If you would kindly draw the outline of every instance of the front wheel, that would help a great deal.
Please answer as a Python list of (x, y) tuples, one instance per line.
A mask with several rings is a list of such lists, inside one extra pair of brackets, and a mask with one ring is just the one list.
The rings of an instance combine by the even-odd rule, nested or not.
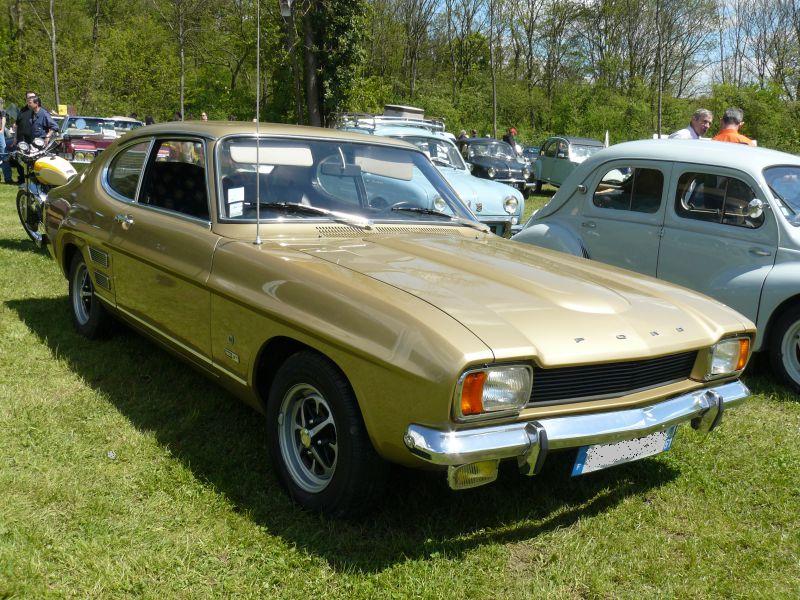
[(800, 393), (800, 304), (790, 309), (779, 318), (772, 328), (769, 341), (769, 359), (772, 370), (783, 382), (797, 393)]
[(374, 506), (386, 482), (387, 465), (376, 453), (368, 437), (353, 391), (343, 374), (327, 359), (312, 351), (302, 351), (290, 357), (279, 370), (270, 389), (267, 410), (268, 445), (271, 459), (280, 481), (294, 501), (306, 508), (336, 517), (353, 517)]
[(39, 243), (42, 239), (42, 235), (39, 231), (42, 221), (41, 209), (37, 198), (32, 194), (25, 190), (20, 190), (17, 195), (16, 204), (18, 216), (23, 228), (30, 239), (35, 242)]

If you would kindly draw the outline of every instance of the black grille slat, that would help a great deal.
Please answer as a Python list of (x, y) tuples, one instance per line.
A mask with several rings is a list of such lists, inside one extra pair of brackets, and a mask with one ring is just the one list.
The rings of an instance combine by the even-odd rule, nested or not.
[(576, 401), (592, 398), (624, 395), (638, 390), (657, 386), (688, 378), (695, 363), (697, 352), (693, 351), (651, 359), (549, 369), (535, 368), (532, 394), (528, 406), (534, 406), (548, 403)]

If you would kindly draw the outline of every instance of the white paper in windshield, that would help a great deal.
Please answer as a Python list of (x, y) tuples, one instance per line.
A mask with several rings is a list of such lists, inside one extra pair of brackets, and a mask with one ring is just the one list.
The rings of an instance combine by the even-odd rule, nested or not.
[(230, 188), (227, 193), (228, 215), (230, 217), (240, 217), (243, 213), (243, 207), (245, 194), (244, 193), (244, 187)]

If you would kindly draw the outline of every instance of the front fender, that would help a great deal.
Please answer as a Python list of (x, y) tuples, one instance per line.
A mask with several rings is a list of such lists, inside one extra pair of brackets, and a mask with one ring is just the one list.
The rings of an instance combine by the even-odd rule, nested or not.
[(535, 245), (549, 249), (567, 253), (575, 256), (589, 258), (580, 239), (576, 236), (566, 227), (557, 223), (540, 223), (530, 225), (512, 237), (511, 240)]

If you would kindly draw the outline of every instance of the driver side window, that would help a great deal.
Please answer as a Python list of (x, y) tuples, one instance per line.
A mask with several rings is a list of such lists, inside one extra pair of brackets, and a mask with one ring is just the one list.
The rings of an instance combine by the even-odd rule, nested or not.
[(754, 229), (760, 227), (764, 221), (764, 213), (753, 219), (746, 214), (749, 202), (757, 197), (747, 184), (736, 178), (706, 173), (690, 173), (682, 174), (678, 183), (675, 201), (676, 214), (684, 218), (713, 222), (721, 224)]

